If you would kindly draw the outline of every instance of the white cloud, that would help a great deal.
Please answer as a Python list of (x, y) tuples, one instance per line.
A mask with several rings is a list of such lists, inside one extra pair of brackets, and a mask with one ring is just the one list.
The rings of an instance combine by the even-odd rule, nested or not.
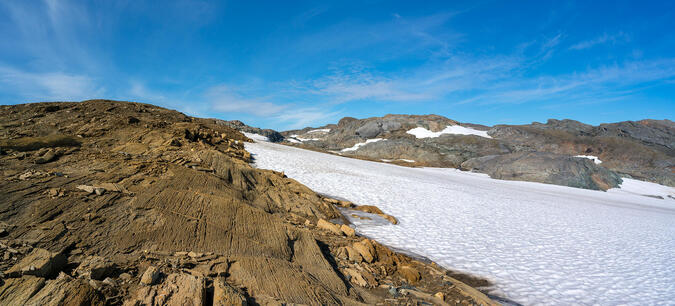
[(573, 45), (569, 47), (569, 49), (576, 50), (580, 50), (587, 49), (600, 44), (610, 43), (615, 44), (621, 42), (628, 42), (632, 38), (628, 34), (621, 32), (615, 34), (611, 35), (604, 33), (603, 35), (590, 40), (580, 42)]
[(30, 99), (48, 101), (62, 100), (73, 101), (100, 97), (106, 92), (103, 88), (96, 85), (93, 79), (85, 75), (70, 74), (58, 72), (35, 73), (19, 70), (12, 67), (0, 65), (0, 82), (9, 88), (15, 93), (19, 92), (22, 96)]

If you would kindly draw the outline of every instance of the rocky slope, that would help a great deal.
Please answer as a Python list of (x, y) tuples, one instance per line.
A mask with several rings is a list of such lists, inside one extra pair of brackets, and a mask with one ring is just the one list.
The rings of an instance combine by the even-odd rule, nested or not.
[(0, 221), (0, 305), (84, 305), (115, 304), (138, 305), (227, 305), (300, 303), (313, 305), (324, 304), (494, 304), (487, 297), (466, 284), (488, 286), (485, 281), (451, 273), (437, 266), (396, 253), (373, 241), (356, 235), (349, 226), (336, 224), (345, 221), (335, 205), (351, 205), (323, 197), (281, 173), (252, 168), (249, 164), (251, 157), (242, 145), (248, 138), (218, 120), (193, 118), (177, 112), (145, 104), (97, 100), (78, 103), (40, 103), (0, 107)]
[[(388, 115), (364, 119), (344, 118), (337, 123), (322, 127), (282, 132), (288, 144), (350, 156), (413, 166), (451, 167), (479, 171), (500, 179), (523, 180), (556, 184), (581, 188), (607, 190), (621, 183), (620, 176), (632, 177), (675, 187), (675, 123), (668, 120), (649, 120), (623, 122), (593, 126), (570, 120), (549, 120), (546, 124), (536, 123), (525, 125), (499, 125), (492, 127), (462, 123), (437, 115), (418, 116), (400, 115)], [(600, 164), (588, 158), (574, 156), (598, 157)]]

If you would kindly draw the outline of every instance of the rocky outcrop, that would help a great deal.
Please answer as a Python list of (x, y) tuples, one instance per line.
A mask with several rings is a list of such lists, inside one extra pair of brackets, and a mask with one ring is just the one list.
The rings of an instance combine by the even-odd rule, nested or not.
[(471, 159), (461, 164), (462, 169), (487, 173), (493, 178), (509, 180), (518, 180), (538, 182), (590, 189), (603, 190), (616, 187), (622, 182), (620, 177), (614, 173), (596, 164), (589, 159), (573, 157), (551, 153), (539, 152), (520, 152), (501, 155), (493, 155)]
[(260, 135), (267, 137), (270, 142), (280, 142), (284, 140), (284, 136), (278, 132), (274, 130), (270, 129), (262, 129), (254, 127), (249, 126), (242, 122), (238, 120), (234, 120), (226, 121), (217, 119), (213, 119), (217, 124), (221, 124), (232, 128), (242, 132), (252, 133)]
[[(419, 116), (387, 115), (388, 116), (363, 119), (344, 118), (335, 125), (282, 132), (287, 138), (286, 144), (352, 157), (392, 163), (405, 166), (420, 166), (469, 168), (509, 179), (537, 181), (589, 189), (606, 189), (601, 186), (615, 186), (612, 180), (602, 180), (599, 184), (593, 183), (604, 169), (616, 174), (671, 186), (675, 186), (675, 123), (669, 120), (652, 120), (630, 121), (593, 126), (572, 120), (549, 120), (545, 123), (534, 123), (526, 125), (499, 125), (491, 127), (467, 123), (461, 123), (436, 115)], [(542, 175), (498, 175), (490, 170), (490, 165), (478, 165), (483, 161), (487, 162), (494, 158), (481, 158), (496, 155), (505, 155), (500, 161), (519, 163), (510, 167), (514, 169), (523, 168), (523, 162), (536, 161), (531, 156), (525, 159), (508, 157), (530, 152), (550, 153), (560, 155), (542, 165), (532, 165), (531, 171), (541, 171)], [(472, 135), (444, 134), (437, 137), (417, 138), (407, 132), (414, 128), (423, 128), (433, 132), (442, 131), (445, 127), (458, 125), (487, 133), (491, 138)], [(564, 167), (578, 168), (578, 162), (567, 158), (579, 155), (595, 156), (603, 162), (589, 171), (563, 172)], [(356, 144), (363, 144), (353, 149), (343, 150)], [(580, 180), (573, 175), (586, 175)], [(553, 180), (550, 173), (557, 173)], [(379, 139), (366, 143), (368, 139)]]
[[(339, 304), (378, 303), (389, 298), (370, 287), (355, 287), (342, 272), (348, 263), (336, 257), (338, 249), (364, 238), (337, 224), (338, 232), (320, 230), (315, 224), (320, 220), (339, 220), (343, 218), (338, 208), (308, 188), (278, 172), (256, 169), (249, 165), (251, 157), (242, 144), (249, 139), (236, 130), (213, 119), (201, 119), (146, 104), (96, 100), (77, 103), (46, 103), (0, 106), (0, 143), (3, 153), (0, 157), (0, 197), (3, 204), (0, 208), (0, 268), (4, 273), (0, 282), (0, 304), (114, 304), (163, 304), (242, 303), (263, 304), (270, 303)], [(422, 271), (428, 266), (374, 244), (378, 260), (348, 264), (371, 283), (402, 282), (394, 272), (398, 262), (415, 265)], [(422, 282), (429, 278), (430, 284), (418, 286), (418, 291), (429, 293), (439, 291), (430, 281), (442, 283), (440, 277), (422, 272)], [(448, 295), (471, 301), (483, 299), (482, 293), (472, 297), (445, 286)], [(36, 161), (50, 151), (59, 152), (58, 157), (43, 163)], [(400, 296), (394, 299), (420, 301), (424, 299)]]

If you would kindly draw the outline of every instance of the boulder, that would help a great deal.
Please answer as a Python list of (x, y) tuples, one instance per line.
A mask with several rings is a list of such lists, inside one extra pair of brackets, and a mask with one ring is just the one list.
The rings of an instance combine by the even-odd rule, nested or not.
[(353, 249), (357, 251), (363, 259), (365, 261), (369, 263), (370, 263), (374, 262), (377, 258), (377, 256), (375, 248), (371, 242), (367, 239), (364, 239), (364, 240), (357, 242), (353, 244)]
[(361, 273), (355, 269), (351, 268), (346, 268), (344, 271), (344, 275), (348, 277), (350, 282), (356, 285), (363, 287), (367, 287), (368, 283)]
[(344, 224), (343, 223), (340, 227), (341, 232), (344, 233), (345, 236), (350, 237), (354, 237), (355, 235), (355, 230), (349, 226)]
[(158, 279), (159, 279), (160, 273), (159, 269), (155, 266), (151, 266), (146, 269), (146, 270), (141, 277), (140, 283), (144, 285), (151, 285), (155, 284)]
[(363, 259), (359, 252), (352, 247), (350, 246), (343, 246), (345, 247), (340, 247), (336, 252), (336, 256), (339, 258), (351, 261), (352, 262), (360, 263)]
[(54, 276), (63, 269), (67, 262), (66, 256), (61, 253), (53, 253), (41, 248), (35, 248), (31, 253), (26, 256), (19, 262), (10, 268), (6, 273), (9, 277), (19, 277), (22, 275), (32, 275), (45, 278)]
[(317, 223), (317, 227), (328, 231), (333, 233), (337, 235), (342, 235), (342, 231), (338, 225), (334, 224), (323, 219), (319, 219)]
[(419, 271), (416, 269), (408, 265), (398, 266), (397, 271), (407, 282), (411, 284), (415, 284), (421, 279), (421, 275)]
[(396, 218), (390, 215), (386, 214), (377, 207), (376, 206), (368, 205), (363, 205), (353, 208), (356, 210), (379, 215), (393, 224), (398, 224), (398, 222)]
[(363, 138), (369, 139), (374, 138), (382, 132), (381, 124), (376, 121), (372, 121), (355, 130), (356, 135), (358, 135)]

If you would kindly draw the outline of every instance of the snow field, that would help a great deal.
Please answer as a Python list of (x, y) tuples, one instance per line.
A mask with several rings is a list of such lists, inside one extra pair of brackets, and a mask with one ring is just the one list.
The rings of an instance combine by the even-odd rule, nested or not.
[(625, 304), (629, 305), (672, 304), (675, 299), (675, 198), (659, 199), (636, 194), (643, 193), (674, 194), (674, 188), (626, 179), (621, 188), (603, 192), (536, 183), (494, 180), (485, 175), (438, 168), (411, 168), (347, 158), (268, 143), (252, 143), (245, 146), (255, 157), (257, 167), (281, 171), (318, 192), (345, 198), (357, 204), (376, 205), (399, 220), (400, 225), (366, 224), (354, 220), (358, 232), (389, 246), (424, 256), (446, 267), (488, 278), (495, 283), (493, 293), (529, 305)]
[(437, 132), (433, 132), (422, 127), (413, 128), (405, 133), (414, 135), (417, 138), (435, 138), (440, 136), (444, 134), (472, 135), (488, 138), (492, 138), (487, 134), (487, 131), (482, 131), (457, 125), (448, 125), (444, 130)]
[(355, 144), (353, 147), (342, 149), (341, 152), (355, 151), (359, 149), (362, 146), (367, 145), (365, 144), (381, 141), (386, 139), (378, 138), (374, 138), (376, 139), (369, 139), (364, 142)]

